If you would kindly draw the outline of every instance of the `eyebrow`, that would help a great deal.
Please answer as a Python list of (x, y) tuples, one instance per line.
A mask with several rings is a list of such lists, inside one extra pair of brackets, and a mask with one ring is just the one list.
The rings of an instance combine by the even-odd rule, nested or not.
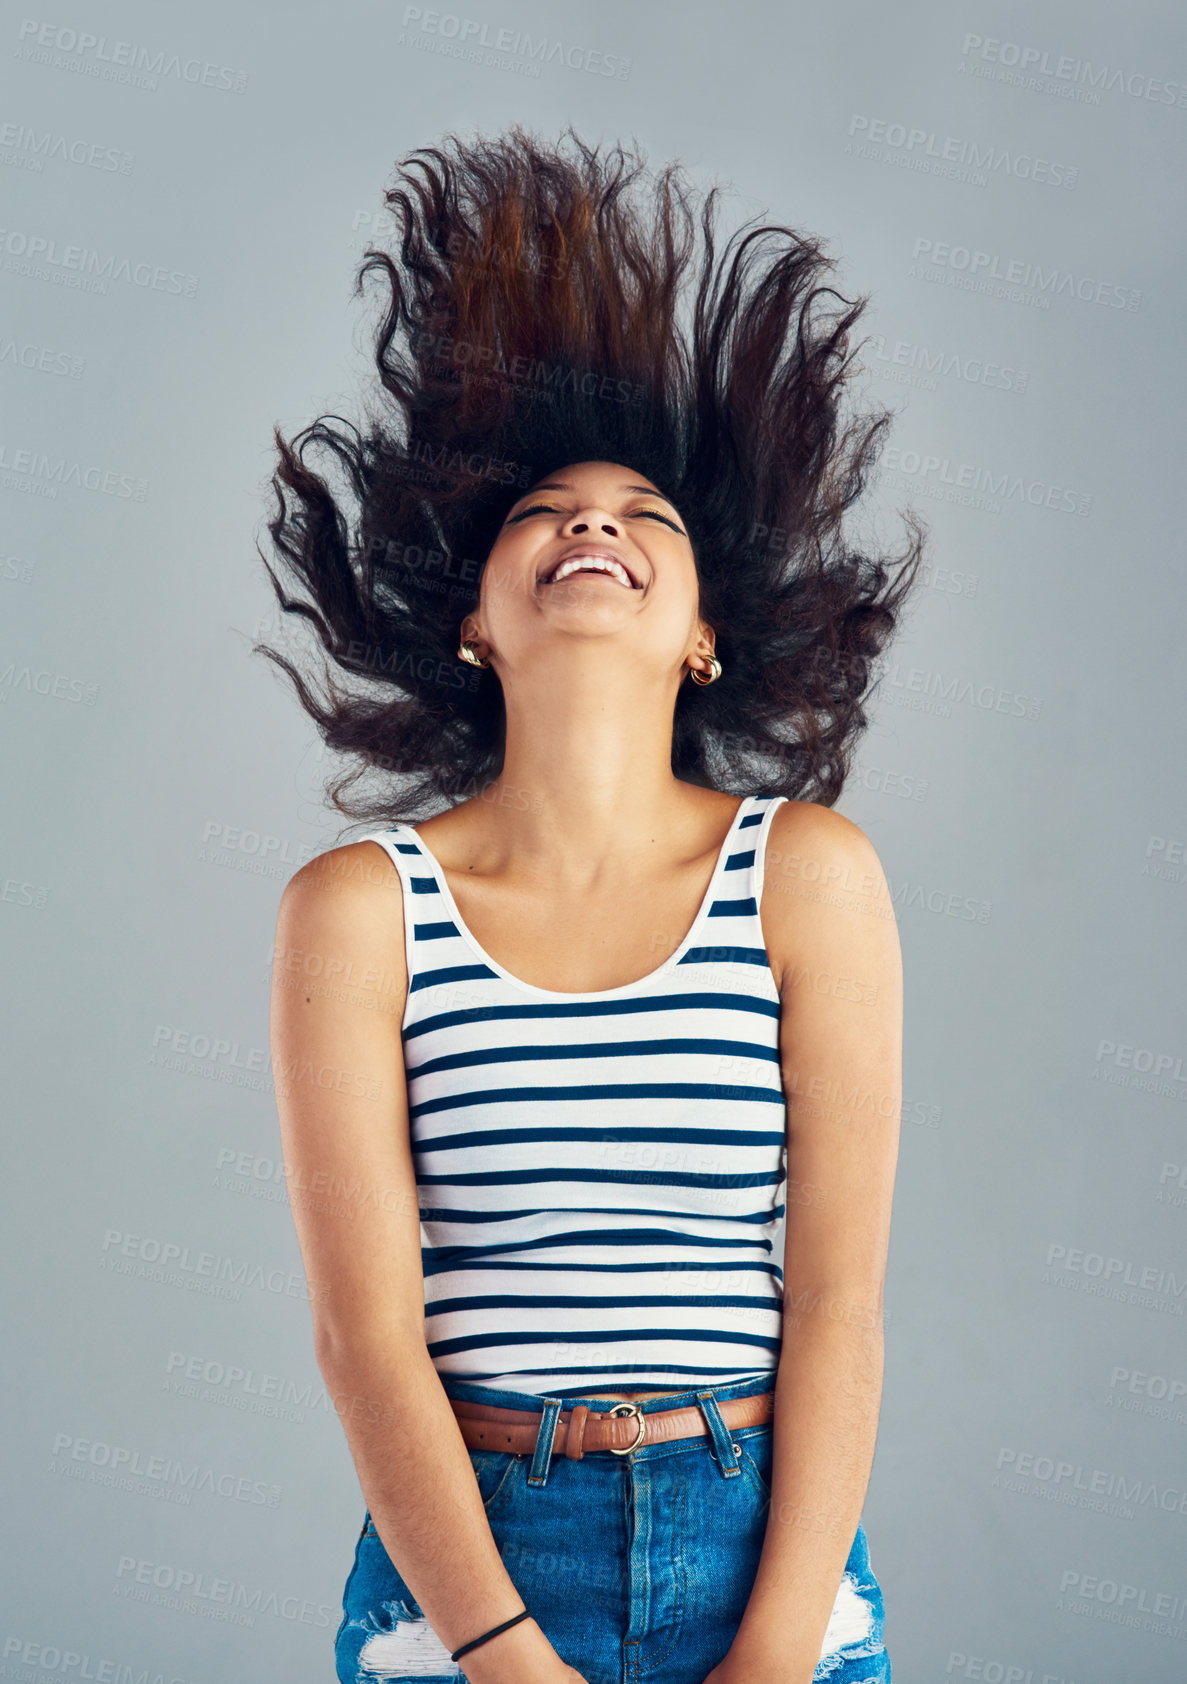
[[(640, 493), (667, 502), (674, 510), (677, 506), (668, 498), (651, 487), (632, 484), (623, 484), (618, 487), (619, 491)], [(571, 491), (575, 489), (572, 484), (565, 482), (549, 482), (537, 486), (525, 493), (518, 501), (547, 490)]]

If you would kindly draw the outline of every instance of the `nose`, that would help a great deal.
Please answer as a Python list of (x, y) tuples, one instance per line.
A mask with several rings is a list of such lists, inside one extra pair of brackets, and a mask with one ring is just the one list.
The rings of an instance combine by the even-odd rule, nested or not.
[(570, 519), (566, 531), (577, 536), (588, 532), (593, 526), (610, 536), (617, 536), (621, 530), (619, 523), (612, 518), (603, 515), (599, 518), (590, 519), (591, 511), (584, 511)]

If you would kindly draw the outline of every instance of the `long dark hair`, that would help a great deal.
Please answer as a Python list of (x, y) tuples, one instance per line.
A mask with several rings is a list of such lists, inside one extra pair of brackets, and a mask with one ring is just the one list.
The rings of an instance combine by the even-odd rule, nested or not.
[(709, 687), (680, 684), (674, 712), (671, 770), (683, 780), (736, 793), (778, 793), (831, 806), (841, 793), (879, 654), (890, 638), (920, 564), (927, 527), (907, 510), (908, 546), (898, 559), (866, 555), (852, 545), (844, 515), (861, 494), (894, 411), (841, 418), (852, 329), (869, 299), (847, 299), (821, 278), (835, 267), (815, 239), (781, 226), (744, 224), (716, 254), (717, 187), (697, 201), (675, 163), (652, 177), (636, 153), (587, 146), (570, 128), (554, 148), (517, 127), (492, 140), (447, 138), (402, 160), (385, 200), (397, 223), (398, 251), (367, 250), (356, 277), (356, 297), (376, 274), (387, 292), (373, 353), (381, 389), (361, 423), (323, 415), (287, 442), (277, 427), (271, 538), (294, 595), (260, 552), (281, 609), (311, 624), (322, 647), (320, 694), (288, 656), (262, 642), (253, 646), (284, 670), (329, 749), (350, 759), (328, 787), (333, 806), (352, 819), (415, 822), (482, 791), (501, 771), (505, 717), (500, 680), (457, 659), (460, 620), (478, 604), (482, 567), (511, 502), (547, 473), (581, 461), (608, 460), (642, 472), (677, 505), (693, 543), (705, 622), (714, 628), (723, 675)]

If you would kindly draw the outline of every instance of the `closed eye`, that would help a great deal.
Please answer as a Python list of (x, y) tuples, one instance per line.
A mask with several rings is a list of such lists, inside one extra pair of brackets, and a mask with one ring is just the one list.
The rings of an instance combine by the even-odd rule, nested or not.
[[(529, 506), (509, 517), (504, 524), (513, 524), (536, 512), (560, 512), (552, 505), (537, 503)], [(657, 510), (651, 509), (632, 510), (632, 518), (636, 516), (648, 516), (662, 522), (683, 536), (687, 536), (678, 524)]]

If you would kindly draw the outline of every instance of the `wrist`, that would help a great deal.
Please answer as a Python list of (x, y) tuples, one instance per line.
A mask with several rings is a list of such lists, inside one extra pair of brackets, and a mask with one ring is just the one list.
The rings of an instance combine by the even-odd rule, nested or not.
[(450, 1659), (456, 1663), (461, 1657), (531, 1617), (529, 1610), (525, 1606), (515, 1614), (491, 1627), (485, 1632), (461, 1645), (451, 1653)]
[(559, 1663), (559, 1656), (537, 1622), (530, 1616), (460, 1657), (456, 1664), (470, 1684), (538, 1684), (546, 1684), (555, 1677)]
[(819, 1644), (811, 1654), (804, 1652), (802, 1645), (797, 1646), (788, 1631), (786, 1619), (778, 1632), (761, 1621), (752, 1621), (749, 1625), (744, 1618), (729, 1649), (730, 1660), (743, 1663), (745, 1675), (765, 1684), (811, 1684), (820, 1656)]

